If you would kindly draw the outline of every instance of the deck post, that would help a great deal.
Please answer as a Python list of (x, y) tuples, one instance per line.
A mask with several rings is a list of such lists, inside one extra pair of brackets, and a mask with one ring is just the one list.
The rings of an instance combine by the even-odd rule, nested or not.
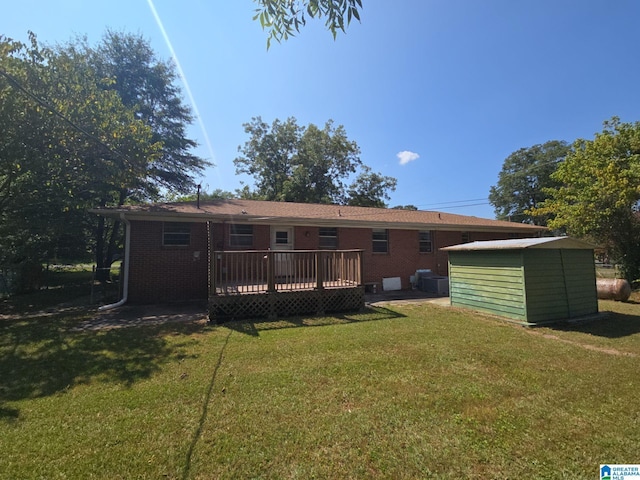
[(267, 292), (276, 292), (275, 281), (275, 262), (274, 251), (267, 251)]
[[(209, 296), (215, 296), (217, 293), (217, 252), (210, 246), (209, 263), (210, 261), (209, 270), (210, 279), (209, 286), (210, 290), (209, 291)], [(211, 231), (211, 238), (213, 234)]]
[(358, 286), (362, 286), (364, 283), (364, 268), (363, 255), (363, 251), (361, 250), (357, 252), (357, 258), (356, 256), (359, 266), (359, 276), (358, 283), (357, 281)]
[(316, 288), (318, 291), (322, 291), (324, 286), (323, 283), (324, 271), (324, 267), (323, 260), (324, 256), (322, 251), (318, 251), (315, 255), (316, 259)]
[(317, 251), (315, 255), (316, 257), (316, 290), (317, 294), (316, 315), (324, 315), (325, 311), (324, 300), (324, 261), (326, 257), (325, 252), (321, 251)]

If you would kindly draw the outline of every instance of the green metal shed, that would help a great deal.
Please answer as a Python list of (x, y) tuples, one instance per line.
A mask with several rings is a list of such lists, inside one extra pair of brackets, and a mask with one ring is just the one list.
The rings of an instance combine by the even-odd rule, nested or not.
[(545, 237), (468, 243), (445, 248), (449, 257), (449, 272), (451, 305), (482, 311), (506, 317), (528, 325), (536, 325), (581, 317), (597, 313), (598, 309), (593, 246), (569, 237)]

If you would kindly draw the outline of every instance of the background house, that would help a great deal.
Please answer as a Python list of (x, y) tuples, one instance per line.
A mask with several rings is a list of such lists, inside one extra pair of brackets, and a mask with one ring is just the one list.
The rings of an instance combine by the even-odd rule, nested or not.
[(440, 248), (474, 241), (529, 237), (535, 236), (546, 229), (541, 227), (439, 212), (389, 209), (231, 199), (205, 202), (198, 205), (194, 202), (141, 205), (95, 210), (95, 213), (125, 220), (130, 230), (128, 300), (133, 303), (148, 303), (207, 299), (208, 291), (210, 256), (214, 251), (259, 250), (286, 250), (363, 249), (363, 283), (381, 289), (383, 277), (400, 277), (402, 288), (410, 288), (409, 278), (419, 269), (429, 269), (440, 275), (447, 275), (449, 257)]

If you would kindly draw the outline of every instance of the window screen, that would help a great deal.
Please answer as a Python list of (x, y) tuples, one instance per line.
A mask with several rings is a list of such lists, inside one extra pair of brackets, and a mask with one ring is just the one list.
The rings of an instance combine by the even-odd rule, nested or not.
[(430, 253), (433, 251), (431, 231), (419, 231), (419, 253)]
[(163, 246), (190, 246), (190, 241), (191, 225), (188, 223), (163, 223)]
[(337, 232), (337, 228), (333, 227), (323, 227), (319, 229), (319, 249), (337, 249), (338, 243)]
[(388, 253), (388, 230), (384, 229), (372, 229), (372, 251), (375, 253)]
[(231, 247), (242, 247), (249, 248), (253, 246), (253, 225), (237, 224), (231, 224), (230, 227), (230, 243), (229, 241)]

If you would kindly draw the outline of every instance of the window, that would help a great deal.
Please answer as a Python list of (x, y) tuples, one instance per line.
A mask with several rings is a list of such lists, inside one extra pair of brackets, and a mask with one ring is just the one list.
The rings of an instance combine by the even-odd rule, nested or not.
[(287, 245), (289, 244), (288, 231), (284, 230), (286, 231), (276, 231), (275, 234), (275, 243), (279, 245)]
[(188, 223), (163, 223), (163, 246), (190, 246), (190, 241), (191, 225)]
[(388, 230), (384, 229), (372, 229), (372, 251), (375, 253), (388, 253)]
[(462, 243), (467, 243), (471, 242), (471, 236), (469, 232), (462, 232)]
[(320, 227), (319, 230), (319, 249), (337, 249), (338, 245), (337, 228), (333, 227)]
[(431, 231), (419, 231), (419, 253), (432, 253), (432, 238)]
[(231, 224), (230, 227), (230, 247), (236, 247), (249, 248), (253, 246), (253, 225), (239, 224)]

